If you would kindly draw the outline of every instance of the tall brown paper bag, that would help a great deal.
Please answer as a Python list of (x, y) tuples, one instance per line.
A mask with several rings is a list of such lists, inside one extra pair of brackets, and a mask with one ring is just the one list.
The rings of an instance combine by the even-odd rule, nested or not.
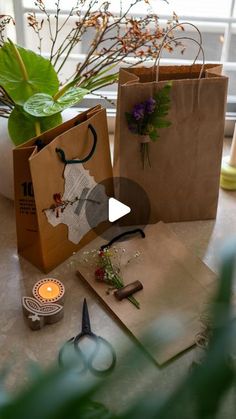
[[(147, 192), (151, 206), (151, 213), (149, 222), (154, 223), (160, 220), (167, 222), (210, 219), (216, 216), (219, 186), (219, 180), (224, 130), (225, 109), (228, 78), (221, 75), (221, 66), (214, 64), (205, 64), (201, 79), (198, 79), (202, 65), (182, 66), (159, 66), (159, 82), (154, 81), (156, 69), (141, 67), (120, 69), (114, 156), (114, 176), (127, 178), (138, 183)], [(142, 168), (139, 149), (140, 145), (134, 135), (129, 131), (125, 113), (131, 111), (133, 106), (150, 98), (165, 85), (167, 81), (172, 81), (170, 96), (171, 100), (168, 118), (171, 123), (171, 127), (159, 129), (160, 138), (155, 143), (151, 141), (149, 147), (151, 167)], [(120, 189), (117, 193), (117, 198), (125, 203), (127, 191)], [(139, 214), (141, 223), (143, 214)]]
[[(106, 114), (105, 109), (97, 106), (52, 129), (14, 149), (13, 153), (14, 165), (15, 203), (18, 251), (24, 257), (43, 271), (48, 272), (83, 246), (96, 236), (94, 232), (90, 230), (77, 244), (68, 239), (68, 226), (62, 223), (54, 227), (49, 222), (45, 214), (45, 209), (50, 209), (53, 203), (53, 197), (55, 193), (64, 193), (65, 181), (63, 175), (66, 166), (61, 160), (55, 150), (57, 148), (63, 149), (67, 159), (81, 159), (89, 154), (93, 146), (93, 136), (89, 127), (93, 127), (97, 136), (97, 143), (94, 153), (89, 160), (83, 163), (84, 169), (89, 171), (89, 175), (93, 177), (96, 183), (112, 177), (112, 172)], [(45, 146), (41, 149), (35, 145), (36, 140), (40, 140)]]

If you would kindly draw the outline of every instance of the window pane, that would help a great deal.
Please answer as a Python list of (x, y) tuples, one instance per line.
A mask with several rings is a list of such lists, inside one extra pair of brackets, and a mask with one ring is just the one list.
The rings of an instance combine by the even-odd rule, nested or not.
[[(201, 32), (202, 36), (202, 44), (205, 56), (205, 61), (219, 61), (221, 57), (221, 54), (224, 36), (224, 24), (220, 30), (217, 26), (211, 25), (207, 25), (201, 24), (197, 21), (196, 25)], [(174, 48), (173, 52), (169, 53), (165, 50), (162, 55), (164, 58), (192, 60), (195, 58), (199, 48), (197, 44), (193, 41), (183, 39), (182, 43), (184, 44), (185, 48), (184, 52), (185, 53), (181, 54), (182, 47)], [(185, 32), (179, 32), (177, 36), (182, 36), (192, 38), (197, 41), (199, 41), (199, 37), (196, 31), (192, 30), (191, 31), (185, 30)], [(202, 59), (201, 53), (198, 59)]]
[(236, 61), (236, 47), (235, 49), (236, 43), (236, 25), (232, 25), (231, 34), (232, 32), (231, 36), (229, 52), (229, 62)]
[(235, 4), (233, 14), (234, 19), (236, 16), (236, 2)]
[[(76, 5), (76, 0), (60, 0), (60, 9), (63, 10), (68, 10), (72, 7)], [(119, 13), (120, 9), (120, 0), (109, 0), (110, 6), (111, 4), (110, 9), (115, 12)], [(23, 6), (32, 9), (38, 9), (36, 8), (33, 0), (23, 0)], [(135, 13), (143, 13), (144, 1), (138, 0), (141, 2), (137, 6), (132, 9)], [(55, 8), (55, 1), (53, 0), (44, 0), (44, 5), (45, 3), (46, 8), (51, 9)], [(124, 0), (123, 3), (123, 8), (127, 9), (132, 2), (133, 4), (133, 0)], [(97, 0), (95, 5), (92, 9), (98, 9), (100, 5), (104, 3), (104, 0)], [(87, 0), (86, 4), (81, 8), (83, 9), (87, 9), (90, 2), (91, 1)], [(158, 0), (158, 2), (162, 3), (164, 1), (162, 0)], [(153, 0), (153, 3), (156, 3), (156, 0)], [(15, 0), (18, 1), (20, 0)]]
[[(158, 14), (171, 15), (174, 10), (178, 15), (188, 16), (186, 15), (192, 16), (209, 17), (207, 16), (224, 17), (228, 17), (230, 13), (231, 0), (200, 0), (196, 1), (192, 0), (169, 0), (169, 4), (163, 0), (151, 0), (150, 3), (154, 10)], [(76, 0), (60, 0), (60, 7), (67, 10), (76, 3)], [(110, 0), (111, 5), (113, 9), (119, 11), (120, 5), (120, 0)], [(55, 7), (55, 0), (44, 0), (46, 7), (53, 8)], [(24, 6), (30, 8), (34, 7), (34, 2), (31, 0), (23, 0)], [(142, 12), (143, 8), (143, 5), (136, 5), (135, 12)], [(125, 7), (132, 1), (130, 0), (122, 0)]]
[[(169, 0), (169, 4), (161, 0), (150, 0), (154, 10), (160, 17), (160, 22), (161, 26), (166, 24), (166, 19), (161, 19), (161, 16), (172, 16), (173, 9), (179, 16), (193, 16), (193, 21), (200, 30), (202, 34), (204, 51), (206, 61), (220, 62), (221, 56), (224, 39), (224, 33), (228, 23), (220, 22), (207, 22), (207, 17), (213, 18), (226, 18), (230, 16), (230, 11), (232, 0), (200, 0), (196, 1), (186, 0)], [(164, 50), (162, 56), (166, 64), (166, 59), (171, 59), (172, 63), (174, 59), (182, 60), (180, 59), (193, 61), (199, 48), (193, 43), (184, 39), (185, 51), (181, 54), (182, 47), (174, 49), (171, 54)], [(73, 49), (72, 54), (86, 54), (93, 37), (93, 28), (88, 28), (87, 32), (83, 36), (82, 42)], [(25, 23), (24, 28), (26, 44), (27, 47), (37, 51), (38, 40), (32, 29), (27, 26), (25, 14)], [(74, 71), (81, 57), (77, 57), (71, 56), (67, 61), (60, 78), (63, 82)], [(228, 61), (232, 62), (236, 62), (236, 23), (232, 25), (232, 32), (230, 44)], [(42, 35), (42, 53), (48, 53), (50, 45), (49, 40), (49, 34), (45, 20)], [(236, 71), (230, 67), (229, 77), (229, 95), (236, 95)], [(58, 38), (56, 46), (58, 46), (63, 39), (65, 34), (72, 26), (76, 18), (71, 18), (71, 22), (64, 27)], [(68, 10), (76, 4), (76, 0), (60, 0), (61, 9)], [(192, 37), (197, 40), (199, 35), (186, 26), (185, 32), (179, 32), (178, 36), (183, 36)], [(110, 0), (112, 11), (120, 12), (120, 0)], [(25, 7), (31, 8), (34, 7), (34, 0), (22, 0)], [(55, 8), (55, 0), (44, 0), (47, 7), (51, 9)], [(143, 13), (144, 9), (143, 3), (136, 5), (136, 14)], [(123, 0), (123, 8), (126, 9), (133, 0)], [(60, 17), (59, 24), (62, 24), (66, 16), (66, 12), (65, 15)], [(54, 32), (55, 26), (52, 18), (52, 29)], [(236, 19), (236, 5), (235, 3), (234, 16)], [(199, 19), (194, 22), (194, 15)], [(109, 86), (106, 90), (115, 89)], [(100, 4), (104, 0), (99, 0)], [(90, 3), (88, 0), (86, 6)], [(13, 0), (17, 2), (21, 0)], [(202, 16), (203, 21), (200, 20)]]
[(225, 70), (224, 73), (226, 75), (229, 77), (228, 94), (236, 96), (236, 71)]
[[(39, 41), (37, 36), (32, 28), (28, 25), (27, 18), (27, 13), (24, 16), (24, 28), (26, 44), (27, 47), (35, 51), (37, 51), (39, 45)], [(51, 46), (49, 28), (44, 15), (40, 14), (36, 14), (36, 17), (39, 22), (44, 21), (41, 34), (42, 40), (42, 53), (48, 53)], [(59, 33), (55, 46), (55, 50), (59, 46), (71, 29), (75, 24), (77, 18), (71, 17), (68, 23), (62, 29)], [(55, 34), (55, 26), (56, 22), (53, 17), (51, 20), (51, 29), (53, 34)], [(68, 15), (61, 15), (59, 18), (59, 28), (63, 23)], [(81, 45), (77, 44), (72, 53), (80, 53), (81, 49)]]
[(169, 4), (161, 1), (151, 3), (156, 4), (154, 7), (156, 13), (161, 14), (170, 14), (173, 10), (180, 16), (197, 16), (206, 18), (207, 17), (229, 17), (230, 13), (231, 0), (200, 0), (196, 1), (192, 0), (169, 0)]

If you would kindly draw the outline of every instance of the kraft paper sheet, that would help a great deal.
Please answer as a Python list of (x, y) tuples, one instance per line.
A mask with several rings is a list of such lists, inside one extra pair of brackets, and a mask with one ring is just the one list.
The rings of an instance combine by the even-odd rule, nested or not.
[[(117, 243), (113, 246), (124, 248), (128, 257), (138, 251), (142, 254), (128, 264), (124, 263), (121, 270), (125, 285), (139, 279), (145, 288), (134, 296), (140, 301), (141, 309), (137, 309), (128, 300), (118, 301), (112, 294), (106, 295), (107, 284), (97, 282), (94, 277), (94, 269), (82, 262), (84, 256), (82, 252), (94, 249), (99, 249), (104, 242), (103, 238), (97, 238), (79, 252), (81, 262), (78, 268), (78, 274), (92, 289), (117, 319), (145, 348), (156, 362), (160, 365), (166, 362), (188, 348), (194, 345), (196, 336), (202, 326), (200, 320), (201, 313), (208, 307), (206, 303), (212, 295), (216, 282), (216, 275), (198, 258), (192, 254), (179, 240), (168, 226), (160, 222), (154, 225), (150, 225), (145, 228), (146, 238), (142, 238), (138, 235), (122, 242)], [(151, 340), (147, 343), (144, 336), (148, 329), (155, 327), (157, 333), (151, 332)], [(160, 344), (160, 324), (163, 333), (163, 326), (167, 339), (165, 343)], [(171, 322), (174, 326), (175, 338), (169, 340), (168, 334), (172, 335)]]

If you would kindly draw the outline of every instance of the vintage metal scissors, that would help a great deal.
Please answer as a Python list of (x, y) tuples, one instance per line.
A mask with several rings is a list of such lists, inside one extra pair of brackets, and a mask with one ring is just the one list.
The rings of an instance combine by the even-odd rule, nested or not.
[[(111, 344), (105, 339), (97, 335), (91, 331), (89, 314), (86, 300), (85, 298), (83, 303), (82, 324), (82, 328), (80, 333), (66, 342), (59, 351), (58, 361), (60, 366), (73, 362), (75, 363), (76, 369), (79, 373), (86, 372), (88, 369), (92, 374), (100, 376), (105, 375), (114, 369), (116, 362), (116, 354)], [(82, 340), (91, 340), (90, 344), (93, 343), (87, 351), (87, 349), (83, 350), (82, 345)], [(100, 368), (96, 365), (100, 363)], [(103, 355), (105, 350), (105, 356)]]

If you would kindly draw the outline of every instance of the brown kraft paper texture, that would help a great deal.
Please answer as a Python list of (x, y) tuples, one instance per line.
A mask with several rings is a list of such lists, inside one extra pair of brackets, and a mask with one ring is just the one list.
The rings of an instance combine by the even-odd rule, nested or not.
[[(205, 64), (202, 79), (197, 79), (201, 69), (201, 65), (185, 66), (159, 66), (159, 81), (155, 82), (155, 73), (152, 68), (139, 67), (127, 69), (120, 69), (114, 156), (114, 176), (127, 178), (138, 183), (147, 192), (151, 205), (150, 223), (154, 223), (160, 220), (167, 222), (210, 219), (215, 218), (217, 208), (222, 149), (224, 132), (225, 109), (228, 78), (221, 75), (221, 66), (214, 64)], [(165, 85), (167, 81), (172, 81), (170, 96), (171, 100), (169, 113), (167, 119), (172, 122), (170, 127), (159, 129), (160, 138), (155, 142), (149, 141), (149, 151), (151, 163), (151, 168), (147, 166), (143, 169), (140, 157), (139, 144), (135, 135), (129, 131), (126, 119), (125, 112), (131, 112), (133, 106), (146, 100)], [(127, 190), (116, 190), (117, 198), (125, 203)], [(134, 224), (142, 224), (142, 214), (134, 215)]]
[[(45, 272), (49, 271), (63, 261), (96, 236), (94, 232), (88, 232), (79, 243), (75, 244), (68, 240), (68, 227), (64, 224), (60, 224), (54, 227), (47, 220), (44, 210), (51, 207), (53, 203), (53, 194), (58, 193), (64, 194), (64, 180), (63, 175), (65, 166), (54, 149), (63, 148), (67, 159), (82, 158), (87, 155), (91, 149), (93, 141), (88, 125), (91, 124), (97, 133), (97, 144), (93, 156), (84, 164), (84, 168), (89, 170), (90, 175), (94, 177), (96, 183), (112, 177), (112, 169), (110, 155), (106, 111), (99, 106), (83, 113), (53, 129), (44, 133), (39, 137), (33, 139), (14, 149), (14, 166), (15, 200), (17, 235), (18, 250), (20, 254)], [(38, 138), (46, 145), (40, 151), (35, 144)]]
[[(98, 238), (80, 251), (79, 256), (80, 262), (78, 266), (79, 277), (87, 283), (114, 316), (121, 324), (149, 353), (156, 362), (161, 365), (195, 344), (196, 336), (201, 330), (202, 326), (200, 319), (202, 313), (210, 307), (208, 305), (216, 286), (216, 276), (201, 260), (196, 257), (182, 244), (174, 233), (163, 222), (145, 227), (145, 238), (136, 235), (123, 242), (114, 244), (116, 248), (125, 249), (126, 259), (121, 264), (121, 273), (125, 285), (140, 280), (144, 288), (133, 296), (140, 302), (140, 309), (138, 309), (126, 299), (118, 301), (111, 291), (108, 296), (106, 292), (109, 285), (95, 280), (95, 269), (88, 263), (83, 262), (89, 250), (99, 249), (104, 243), (104, 239)], [(140, 256), (129, 263), (126, 261), (137, 252), (140, 252)]]

